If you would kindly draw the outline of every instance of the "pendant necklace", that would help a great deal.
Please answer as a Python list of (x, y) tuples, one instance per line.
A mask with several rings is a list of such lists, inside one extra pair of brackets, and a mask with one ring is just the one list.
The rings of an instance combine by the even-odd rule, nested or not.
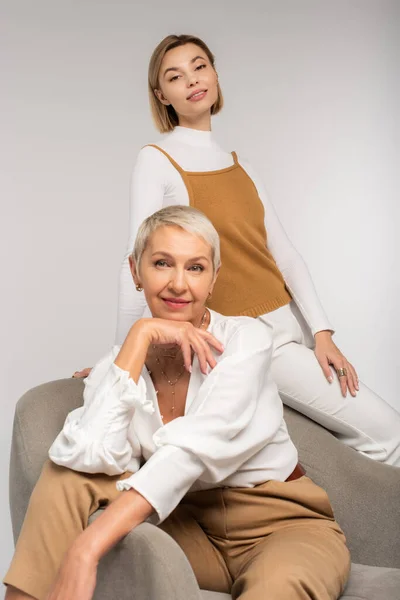
[[(171, 388), (172, 401), (171, 412), (174, 417), (175, 411), (175, 387), (178, 382), (181, 378), (185, 371), (185, 367), (183, 364), (183, 368), (174, 380), (170, 380), (164, 370), (162, 369), (160, 359), (155, 355), (155, 360), (157, 364), (160, 368), (160, 372), (168, 384)], [(202, 328), (205, 322), (207, 314), (207, 309), (203, 315), (199, 328), (200, 329)], [(165, 358), (172, 355), (164, 354)], [(151, 372), (152, 371), (148, 370), (149, 375), (151, 376)], [(156, 349), (156, 346), (153, 346), (153, 349)], [(156, 390), (156, 394), (158, 394), (158, 390)], [(161, 415), (162, 420), (164, 415)]]

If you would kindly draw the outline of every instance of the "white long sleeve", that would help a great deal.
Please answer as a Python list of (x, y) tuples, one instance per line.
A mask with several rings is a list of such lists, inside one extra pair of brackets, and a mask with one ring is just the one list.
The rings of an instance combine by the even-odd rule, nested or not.
[(114, 360), (120, 349), (116, 347), (94, 367), (85, 382), (84, 405), (68, 414), (64, 427), (49, 450), (49, 458), (58, 465), (89, 473), (104, 473), (108, 475), (122, 474), (126, 471), (137, 471), (140, 466), (141, 448), (135, 436), (129, 436), (129, 427), (136, 407), (150, 413), (154, 412), (153, 404), (146, 400), (146, 387), (142, 378), (137, 386), (127, 373), (114, 364)]
[[(146, 305), (143, 295), (135, 290), (129, 270), (128, 257), (132, 250), (138, 227), (146, 217), (165, 206), (173, 204), (189, 204), (188, 194), (181, 176), (164, 155), (153, 147), (146, 147), (140, 151), (132, 176), (130, 207), (130, 234), (126, 254), (121, 268), (119, 296), (118, 322), (116, 340), (118, 344), (122, 342), (133, 323), (143, 315)], [(265, 209), (265, 222), (268, 239), (268, 246), (300, 311), (314, 334), (318, 331), (332, 328), (319, 300), (309, 272), (302, 258), (290, 242), (265, 191), (262, 181), (249, 164), (239, 157), (239, 161), (254, 182)], [(233, 161), (231, 154), (223, 151), (215, 142), (210, 132), (202, 132), (179, 127), (156, 144), (162, 148), (186, 171), (207, 171), (222, 169), (232, 165)]]
[(153, 383), (145, 368), (137, 385), (129, 378), (129, 373), (121, 370), (114, 363), (118, 348), (109, 353), (94, 369), (85, 388), (84, 406), (69, 415), (63, 428), (50, 450), (50, 458), (57, 464), (88, 473), (102, 472), (112, 475), (130, 471), (134, 474), (118, 482), (117, 487), (121, 490), (133, 488), (143, 495), (155, 509), (157, 522), (164, 520), (177, 505), (188, 490), (205, 489), (221, 486), (250, 487), (271, 479), (284, 481), (293, 470), (297, 462), (297, 452), (290, 439), (283, 418), (283, 406), (276, 387), (269, 376), (272, 347), (270, 327), (260, 321), (246, 317), (225, 317), (211, 310), (211, 321), (208, 329), (226, 348), (221, 356), (216, 352), (217, 366), (207, 375), (202, 374), (197, 360), (193, 360), (193, 368), (188, 391), (184, 416), (163, 425)]
[(256, 187), (259, 196), (264, 205), (268, 247), (282, 274), (286, 285), (314, 336), (317, 331), (328, 330), (333, 330), (316, 292), (310, 273), (302, 257), (290, 241), (278, 217), (274, 207), (269, 198), (262, 180), (249, 163), (240, 159), (240, 163), (252, 180)]
[(158, 430), (152, 438), (158, 449), (139, 471), (118, 484), (119, 490), (133, 488), (140, 492), (156, 510), (160, 522), (168, 516), (197, 479), (214, 484), (220, 483), (236, 472), (273, 439), (281, 426), (283, 413), (282, 406), (276, 387), (270, 380), (269, 369), (272, 347), (270, 332), (257, 321), (243, 317), (239, 328), (236, 323), (232, 335), (227, 335), (226, 348), (222, 359), (206, 379), (184, 417), (177, 418)]

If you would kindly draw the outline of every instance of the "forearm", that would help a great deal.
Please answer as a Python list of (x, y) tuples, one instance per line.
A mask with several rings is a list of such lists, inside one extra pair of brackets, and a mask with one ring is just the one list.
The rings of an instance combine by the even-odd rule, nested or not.
[(148, 501), (135, 490), (123, 491), (120, 496), (111, 504), (95, 522), (88, 526), (72, 545), (70, 551), (73, 555), (84, 556), (88, 554), (97, 562), (117, 543), (133, 529), (146, 520), (153, 513), (153, 508)]
[(114, 362), (120, 368), (130, 373), (130, 376), (135, 383), (138, 383), (142, 369), (144, 365), (150, 342), (150, 337), (147, 332), (146, 325), (146, 319), (139, 319), (131, 328)]

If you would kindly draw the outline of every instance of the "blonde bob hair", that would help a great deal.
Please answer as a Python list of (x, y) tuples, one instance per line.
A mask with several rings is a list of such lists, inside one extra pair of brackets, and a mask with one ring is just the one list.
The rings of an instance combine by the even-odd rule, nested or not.
[(201, 237), (210, 245), (213, 263), (214, 275), (218, 270), (221, 264), (220, 257), (220, 242), (218, 233), (211, 222), (203, 213), (196, 209), (189, 206), (177, 205), (173, 205), (164, 208), (154, 213), (143, 221), (138, 231), (134, 247), (132, 254), (132, 258), (135, 262), (137, 272), (139, 273), (140, 263), (141, 259), (149, 238), (159, 227), (166, 226), (173, 226), (178, 227), (190, 233)]
[[(161, 133), (166, 133), (172, 131), (179, 123), (179, 118), (172, 105), (166, 106), (159, 101), (155, 94), (155, 90), (159, 88), (159, 77), (161, 64), (167, 52), (172, 49), (190, 43), (195, 44), (203, 50), (215, 70), (215, 57), (203, 40), (195, 36), (184, 34), (182, 35), (170, 35), (166, 37), (158, 44), (151, 57), (148, 72), (148, 84), (149, 98), (152, 116), (156, 127)], [(218, 82), (218, 96), (216, 101), (211, 108), (211, 116), (216, 114), (223, 108), (223, 98), (221, 89)]]

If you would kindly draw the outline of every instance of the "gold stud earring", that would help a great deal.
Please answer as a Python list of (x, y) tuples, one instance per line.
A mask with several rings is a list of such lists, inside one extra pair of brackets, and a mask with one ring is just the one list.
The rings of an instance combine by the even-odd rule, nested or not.
[(136, 285), (136, 289), (138, 292), (142, 292), (143, 290), (143, 286), (142, 288), (140, 284), (138, 284)]

